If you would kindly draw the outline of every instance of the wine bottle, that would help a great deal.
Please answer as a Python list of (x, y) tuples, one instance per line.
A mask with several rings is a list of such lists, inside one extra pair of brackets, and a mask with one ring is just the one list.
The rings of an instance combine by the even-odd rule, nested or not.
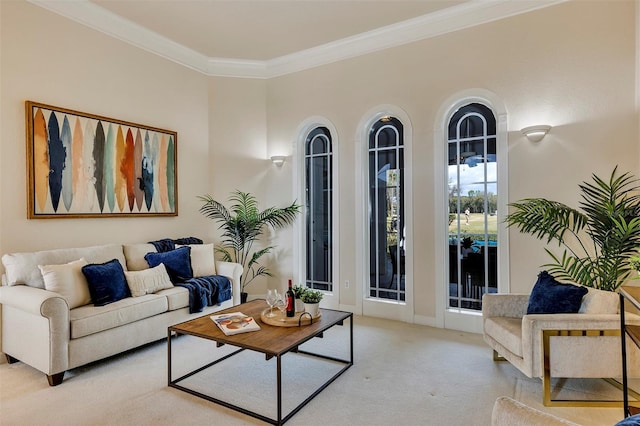
[(292, 288), (292, 280), (288, 280), (288, 290), (287, 290), (285, 295), (286, 299), (286, 316), (289, 317), (293, 317), (295, 314), (295, 297)]

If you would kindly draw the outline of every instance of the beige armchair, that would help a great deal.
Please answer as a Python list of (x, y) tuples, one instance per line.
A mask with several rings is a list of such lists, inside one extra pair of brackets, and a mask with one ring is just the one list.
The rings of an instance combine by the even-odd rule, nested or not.
[[(545, 406), (563, 405), (622, 406), (620, 401), (567, 401), (551, 399), (551, 377), (568, 378), (594, 378), (617, 379), (622, 377), (621, 343), (620, 338), (620, 316), (616, 313), (534, 314), (526, 315), (529, 295), (519, 294), (484, 294), (483, 299), (483, 334), (485, 342), (494, 350), (494, 360), (506, 360), (528, 377), (542, 377), (543, 393), (543, 402)], [(629, 377), (640, 377), (640, 351), (633, 344), (627, 344), (627, 364)], [(640, 316), (628, 312), (626, 320), (628, 324), (640, 324)]]

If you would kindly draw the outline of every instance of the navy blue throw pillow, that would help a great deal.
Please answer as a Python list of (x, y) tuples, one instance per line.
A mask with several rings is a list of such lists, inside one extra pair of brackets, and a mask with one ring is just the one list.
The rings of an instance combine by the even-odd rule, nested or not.
[(177, 249), (165, 252), (157, 253), (150, 252), (145, 255), (145, 259), (151, 268), (163, 263), (165, 266), (170, 278), (173, 283), (183, 282), (188, 279), (193, 278), (190, 255), (191, 247), (188, 246), (184, 246)]
[(103, 306), (131, 296), (130, 291), (125, 278), (123, 267), (117, 259), (112, 260), (101, 264), (90, 264), (82, 267), (82, 271), (87, 280), (91, 299), (95, 306)]
[(527, 314), (542, 314), (565, 313), (578, 313), (583, 297), (589, 290), (585, 287), (557, 282), (547, 271), (543, 271), (538, 275), (538, 279), (530, 295)]

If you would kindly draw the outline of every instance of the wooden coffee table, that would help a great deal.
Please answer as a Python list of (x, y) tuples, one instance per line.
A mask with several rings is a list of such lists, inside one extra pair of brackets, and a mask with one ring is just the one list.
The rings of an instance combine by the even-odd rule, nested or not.
[[(208, 315), (175, 325), (169, 327), (167, 340), (168, 348), (168, 386), (175, 388), (243, 413), (275, 425), (282, 425), (353, 364), (353, 313), (325, 309), (321, 309), (321, 317), (311, 324), (298, 327), (277, 327), (262, 322), (260, 316), (266, 305), (265, 300), (255, 300), (250, 302), (232, 307), (215, 313), (220, 314), (234, 312), (240, 312), (253, 317), (262, 330), (230, 336), (225, 335), (213, 322)], [(196, 374), (244, 350), (249, 350), (265, 354), (266, 361), (274, 357), (277, 361), (277, 418), (270, 418), (250, 410), (202, 393), (179, 384), (183, 380)], [(340, 370), (326, 381), (306, 399), (284, 416), (282, 412), (282, 356), (289, 352), (295, 352), (310, 355), (345, 364)], [(226, 344), (238, 347), (239, 349), (204, 366), (198, 368), (176, 379), (172, 379), (172, 359), (171, 338), (173, 333), (190, 335), (209, 340), (215, 341), (218, 347)], [(321, 337), (324, 332), (336, 325), (343, 325), (344, 319), (349, 319), (349, 332), (350, 358), (346, 360), (313, 353), (299, 349), (300, 345), (315, 337)]]

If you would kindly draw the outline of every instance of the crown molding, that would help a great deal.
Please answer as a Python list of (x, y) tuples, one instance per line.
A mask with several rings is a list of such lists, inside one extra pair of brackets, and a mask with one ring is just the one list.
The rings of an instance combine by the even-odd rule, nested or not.
[(568, 0), (474, 0), (432, 13), (309, 49), (265, 61), (261, 61), (226, 58), (210, 58), (119, 16), (87, 0), (65, 1), (27, 0), (31, 3), (58, 14), (125, 42), (210, 76), (257, 78), (266, 79), (301, 71), (448, 33), (562, 3)]

